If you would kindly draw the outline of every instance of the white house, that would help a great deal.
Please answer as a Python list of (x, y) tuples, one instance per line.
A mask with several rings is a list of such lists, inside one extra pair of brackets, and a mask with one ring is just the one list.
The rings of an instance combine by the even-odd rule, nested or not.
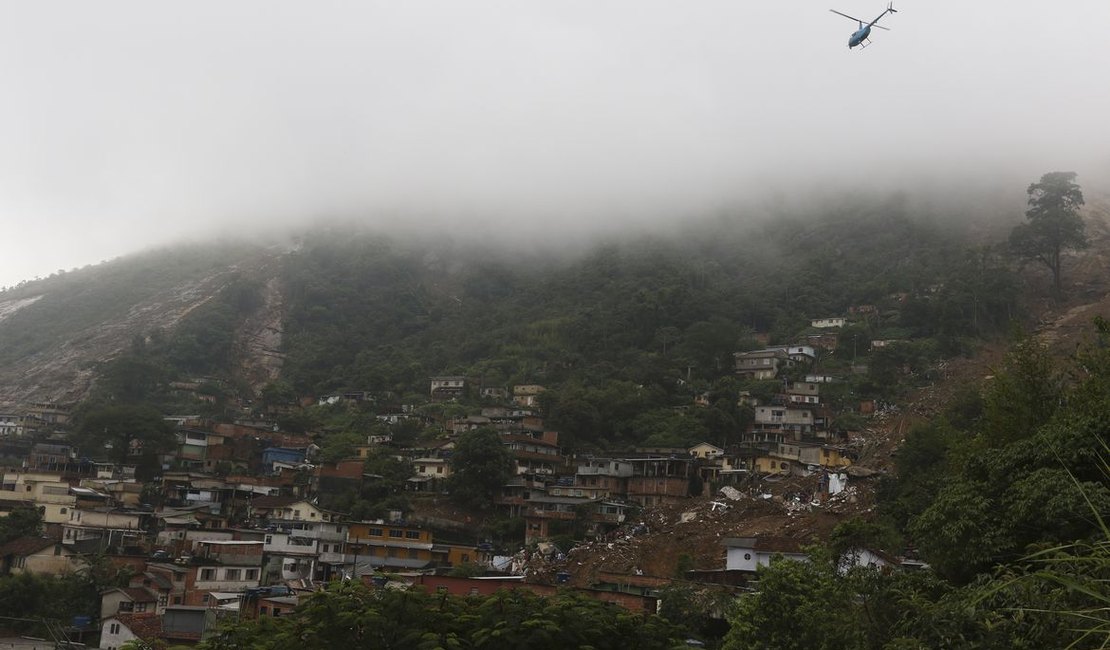
[(726, 561), (726, 570), (734, 571), (747, 571), (754, 572), (758, 566), (768, 566), (772, 558), (779, 554), (786, 559), (802, 561), (808, 561), (808, 557), (802, 550), (799, 540), (783, 537), (759, 536), (761, 537), (727, 538), (723, 540), (727, 550)]
[(833, 317), (829, 318), (811, 319), (811, 327), (823, 329), (826, 328), (840, 328), (845, 326), (847, 320), (843, 317)]
[(843, 573), (854, 567), (865, 567), (879, 570), (885, 572), (900, 567), (901, 563), (898, 559), (884, 552), (874, 549), (857, 547), (846, 551), (838, 561), (838, 572)]
[(14, 414), (0, 413), (0, 436), (11, 436), (15, 437), (22, 436), (24, 432), (23, 419), (23, 415)]
[(816, 351), (814, 347), (809, 345), (792, 344), (787, 346), (769, 346), (766, 350), (782, 350), (792, 360), (799, 363), (808, 363), (816, 360)]
[(118, 650), (128, 642), (136, 640), (150, 640), (160, 637), (162, 630), (162, 618), (151, 611), (150, 613), (130, 614), (122, 613), (103, 619), (101, 623), (101, 634), (98, 648), (106, 650)]

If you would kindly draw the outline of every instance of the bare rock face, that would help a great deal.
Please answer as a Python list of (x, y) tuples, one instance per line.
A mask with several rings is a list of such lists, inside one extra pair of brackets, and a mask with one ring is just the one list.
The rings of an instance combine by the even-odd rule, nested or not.
[(281, 350), (282, 345), (284, 314), (284, 300), (280, 280), (276, 277), (271, 277), (264, 283), (262, 299), (263, 305), (241, 324), (236, 333), (235, 362), (237, 373), (248, 382), (256, 394), (267, 384), (279, 378), (285, 356)]
[(96, 365), (120, 355), (137, 337), (144, 337), (157, 330), (170, 331), (189, 313), (213, 299), (236, 278), (245, 275), (261, 278), (264, 288), (263, 305), (236, 328), (235, 367), (252, 386), (260, 386), (276, 378), (281, 368), (283, 301), (277, 274), (280, 252), (255, 250), (244, 256), (196, 255), (182, 263), (181, 256), (162, 265), (154, 254), (138, 260), (122, 260), (28, 284), (0, 294), (0, 409), (33, 403), (74, 404), (86, 397), (96, 377)]

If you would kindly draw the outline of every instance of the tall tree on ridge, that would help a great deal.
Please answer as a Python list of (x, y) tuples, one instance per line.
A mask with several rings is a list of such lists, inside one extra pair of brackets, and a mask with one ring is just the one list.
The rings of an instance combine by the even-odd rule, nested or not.
[(1053, 286), (1056, 293), (1060, 294), (1062, 290), (1061, 270), (1062, 254), (1068, 250), (1080, 250), (1088, 245), (1084, 224), (1078, 213), (1078, 208), (1085, 203), (1080, 187), (1075, 183), (1076, 172), (1051, 172), (1043, 175), (1038, 183), (1031, 184), (1027, 191), (1029, 208), (1026, 212), (1028, 223), (1018, 225), (1010, 234), (1010, 244), (1013, 251), (1021, 258), (1042, 263), (1049, 268), (1053, 275)]

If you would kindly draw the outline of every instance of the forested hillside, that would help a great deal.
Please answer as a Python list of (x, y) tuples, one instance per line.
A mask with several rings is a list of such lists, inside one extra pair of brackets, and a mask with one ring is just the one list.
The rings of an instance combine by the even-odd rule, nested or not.
[[(346, 230), (315, 232), (280, 250), (237, 245), (140, 257), (17, 287), (0, 295), (8, 369), (30, 367), (44, 355), (96, 379), (62, 431), (76, 447), (135, 467), (135, 477), (152, 485), (168, 470), (197, 469), (197, 460), (173, 456), (182, 446), (166, 416), (185, 413), (202, 427), (234, 423), (254, 433), (297, 436), (319, 467), (354, 461), (361, 485), (319, 488), (318, 504), (361, 521), (396, 513), (464, 526), (510, 552), (525, 541), (524, 518), (495, 510), (516, 461), (498, 431), (481, 427), (460, 433), (448, 425), (496, 404), (507, 407), (509, 386), (537, 386), (535, 412), (563, 454), (749, 443), (754, 415), (748, 397), (769, 405), (806, 372), (835, 377), (819, 390), (829, 436), (852, 445), (852, 495), (824, 502), (796, 490), (819, 475), (743, 470), (746, 490), (717, 513), (718, 484), (690, 477), (678, 504), (656, 503), (634, 511), (652, 526), (624, 521), (619, 553), (575, 523), (550, 529), (576, 582), (606, 570), (674, 580), (656, 623), (667, 640), (691, 633), (717, 647), (1014, 647), (1018, 639), (1040, 648), (1059, 637), (1090, 645), (1087, 623), (1104, 613), (1107, 489), (1104, 433), (1110, 325), (1098, 317), (1107, 296), (1099, 270), (1110, 244), (1104, 228), (1092, 227), (1093, 251), (1067, 263), (1070, 282), (1095, 298), (1069, 309), (1061, 294), (1051, 330), (1081, 326), (1090, 341), (1065, 360), (1060, 341), (1027, 333), (1039, 324), (1026, 307), (1039, 276), (1022, 269), (999, 241), (973, 238), (948, 215), (917, 214), (895, 200), (760, 220), (727, 219), (689, 224), (680, 235), (631, 235), (572, 250)], [(776, 562), (759, 569), (742, 598), (715, 599), (711, 616), (699, 587), (681, 584), (690, 570), (720, 570), (721, 537), (780, 534), (811, 544), (809, 563)], [(324, 607), (485, 608), (504, 601), (393, 600), (336, 583), (288, 622), (231, 627), (208, 646), (300, 635), (328, 624)], [(733, 354), (822, 335), (813, 319), (844, 318), (834, 345), (766, 380), (738, 375)], [(456, 444), (447, 462), (453, 473), (435, 492), (410, 491), (417, 455), (446, 440)], [(269, 327), (282, 374), (261, 386), (247, 377), (252, 336)], [(845, 570), (842, 559), (861, 548), (908, 554), (922, 571)], [(465, 389), (448, 401), (431, 399), (428, 379), (441, 374), (462, 377), (473, 386), (502, 389), (500, 401)], [(502, 616), (468, 627), (440, 626), (442, 637), (481, 638)], [(986, 347), (997, 351), (996, 362), (969, 373), (951, 369)], [(211, 463), (214, 478), (256, 470), (229, 455)], [(400, 637), (431, 632), (424, 616), (391, 631)], [(900, 424), (862, 411), (863, 402), (899, 413)], [(555, 600), (540, 618), (557, 619), (577, 602)], [(598, 626), (617, 628), (629, 622), (598, 609)], [(298, 486), (312, 481), (303, 462), (285, 478)], [(318, 399), (341, 391), (359, 395), (350, 401)], [(928, 409), (918, 410), (923, 395), (936, 395)], [(84, 357), (56, 353), (88, 347)]]
[(286, 377), (302, 392), (385, 388), (402, 392), (424, 392), (429, 374), (460, 374), (481, 378), (489, 383), (535, 382), (557, 385), (567, 381), (665, 383), (667, 378), (687, 377), (710, 382), (732, 372), (732, 355), (756, 333), (768, 333), (772, 342), (784, 342), (807, 328), (811, 318), (844, 314), (850, 305), (884, 305), (882, 317), (869, 324), (867, 334), (892, 338), (935, 338), (942, 353), (958, 353), (967, 340), (1000, 329), (1015, 313), (1016, 284), (997, 255), (968, 241), (964, 231), (939, 226), (932, 215), (908, 215), (896, 204), (766, 221), (755, 225), (740, 220), (693, 224), (678, 237), (646, 236), (602, 243), (583, 251), (526, 255), (507, 248), (430, 240), (424, 244), (365, 234), (324, 234), (307, 238), (302, 249), (290, 257), (284, 275), (289, 303)]
[[(844, 315), (856, 305), (876, 308), (840, 332), (841, 346), (821, 360), (821, 370), (848, 376), (852, 361), (868, 361), (871, 372), (856, 377), (844, 396), (889, 398), (923, 380), (937, 359), (963, 354), (1022, 314), (1012, 264), (987, 242), (970, 239), (969, 217), (916, 210), (902, 197), (851, 199), (809, 210), (693, 221), (667, 234), (626, 234), (569, 250), (551, 242), (451, 238), (440, 233), (401, 237), (352, 228), (313, 231), (285, 250), (236, 244), (191, 247), (128, 258), (26, 284), (0, 294), (9, 313), (0, 323), (0, 354), (8, 377), (0, 391), (9, 400), (78, 401), (98, 376), (109, 393), (130, 377), (170, 410), (169, 381), (205, 382), (222, 396), (257, 397), (263, 386), (247, 372), (258, 352), (245, 340), (244, 323), (257, 321), (278, 328), (268, 370), (300, 396), (348, 390), (390, 392), (403, 398), (426, 396), (430, 375), (463, 375), (487, 387), (529, 383), (546, 386), (545, 411), (568, 443), (632, 444), (689, 442), (668, 434), (667, 422), (632, 422), (646, 411), (689, 403), (694, 394), (734, 395), (733, 353), (767, 344), (787, 344), (808, 331), (810, 319)], [(730, 398), (683, 437), (705, 436), (724, 442), (726, 429), (735, 429), (735, 402)], [(867, 348), (872, 339), (899, 340), (905, 344), (872, 355)]]

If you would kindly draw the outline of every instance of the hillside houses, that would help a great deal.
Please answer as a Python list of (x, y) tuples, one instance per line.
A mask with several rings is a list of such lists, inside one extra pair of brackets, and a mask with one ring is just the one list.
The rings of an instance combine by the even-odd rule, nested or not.
[(463, 396), (466, 392), (468, 383), (466, 377), (460, 376), (439, 376), (430, 378), (430, 395), (433, 400), (445, 400), (458, 398)]
[(737, 375), (745, 378), (757, 380), (775, 379), (783, 369), (793, 366), (795, 362), (783, 349), (776, 348), (745, 352), (739, 352), (734, 354)]
[[(537, 409), (548, 389), (537, 383), (506, 384), (504, 389), (486, 390), (479, 379), (449, 375), (428, 378), (426, 395), (385, 400), (367, 391), (340, 392), (299, 402), (350, 418), (317, 431), (285, 432), (262, 411), (232, 422), (173, 416), (175, 445), (156, 459), (161, 471), (145, 483), (135, 480), (136, 468), (90, 458), (63, 439), (21, 436), (26, 454), (20, 467), (4, 470), (0, 484), (0, 504), (8, 509), (30, 505), (41, 510), (46, 527), (41, 535), (0, 546), (0, 571), (63, 575), (79, 569), (90, 553), (101, 554), (131, 571), (127, 585), (104, 591), (101, 602), (102, 642), (115, 646), (136, 638), (178, 638), (193, 642), (209, 633), (220, 615), (279, 616), (296, 608), (299, 596), (335, 579), (372, 579), (386, 572), (434, 574), (464, 565), (489, 568), (495, 550), (474, 526), (451, 526), (439, 515), (407, 511), (405, 500), (443, 504), (456, 468), (451, 464), (457, 440), (477, 430), (494, 431), (512, 462), (511, 475), (492, 502), (497, 515), (518, 520), (527, 546), (574, 536), (605, 537), (636, 521), (641, 510), (662, 506), (683, 507), (690, 497), (714, 494), (723, 485), (753, 485), (752, 476), (833, 475), (851, 464), (854, 456), (834, 430), (829, 395), (835, 395), (837, 374), (824, 372), (820, 358), (835, 347), (835, 335), (823, 333), (797, 339), (794, 343), (735, 353), (735, 372), (745, 393), (723, 398), (744, 402), (746, 426), (722, 440), (713, 435), (688, 447), (623, 448), (589, 453), (567, 449)], [(659, 408), (677, 419), (699, 417), (722, 404), (721, 391), (690, 381), (679, 398)], [(356, 502), (369, 492), (388, 498), (389, 518)], [(342, 451), (327, 447), (330, 435), (358, 433)], [(6, 432), (17, 438), (9, 417)]]
[(84, 565), (80, 555), (62, 545), (58, 539), (51, 537), (37, 537), (23, 536), (0, 545), (0, 576), (23, 573), (57, 576), (69, 575), (81, 569)]

